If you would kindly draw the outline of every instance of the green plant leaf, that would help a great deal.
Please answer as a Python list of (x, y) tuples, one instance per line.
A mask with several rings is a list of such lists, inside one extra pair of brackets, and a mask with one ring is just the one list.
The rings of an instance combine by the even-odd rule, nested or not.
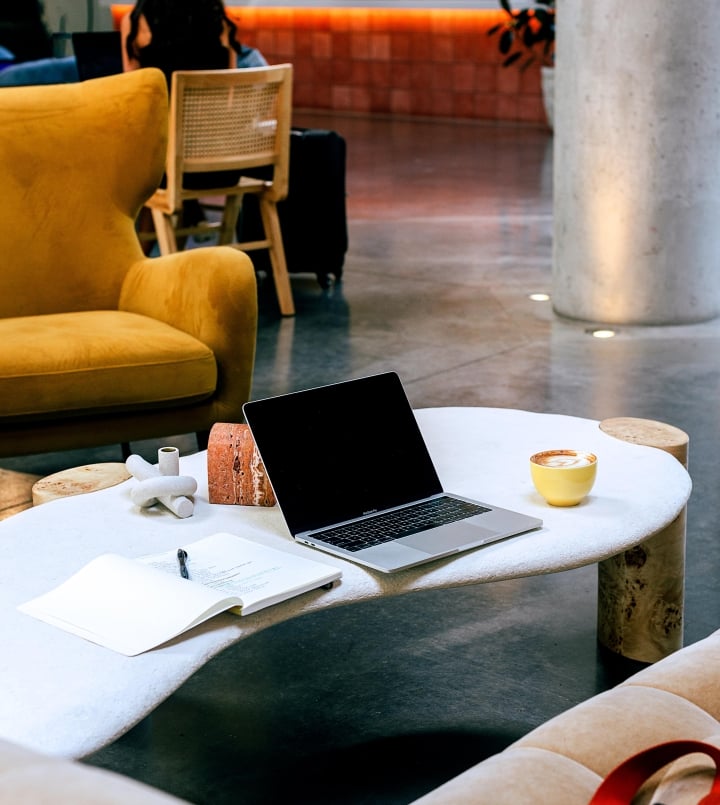
[[(531, 6), (515, 10), (511, 5), (512, 0), (498, 0), (501, 7), (509, 16), (508, 20), (492, 26), (488, 32), (489, 36), (500, 33), (498, 45), (500, 53), (504, 56), (503, 66), (509, 66), (524, 58), (519, 68), (523, 71), (538, 61), (550, 66), (554, 60), (555, 22), (555, 0), (530, 0)], [(516, 43), (521, 49), (517, 52), (511, 52)], [(542, 52), (537, 48), (542, 44)]]
[(500, 38), (499, 43), (499, 49), (502, 54), (507, 54), (513, 46), (514, 40), (514, 36), (513, 31), (508, 29), (504, 31)]

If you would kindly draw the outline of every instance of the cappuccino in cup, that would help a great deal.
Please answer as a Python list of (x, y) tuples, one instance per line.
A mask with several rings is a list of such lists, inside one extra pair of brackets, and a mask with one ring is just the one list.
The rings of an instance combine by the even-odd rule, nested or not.
[(531, 476), (536, 489), (551, 506), (573, 506), (578, 504), (587, 496), (596, 481), (597, 457), (591, 452), (566, 449), (544, 451), (533, 455), (530, 459)]
[(553, 467), (579, 467), (588, 466), (596, 461), (596, 457), (592, 454), (569, 450), (554, 450), (537, 454), (532, 459), (538, 464), (542, 466)]

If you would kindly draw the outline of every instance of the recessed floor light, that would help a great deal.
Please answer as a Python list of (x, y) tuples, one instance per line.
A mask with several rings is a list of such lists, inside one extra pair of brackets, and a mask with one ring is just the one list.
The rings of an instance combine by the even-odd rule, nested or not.
[(585, 331), (587, 332), (596, 338), (605, 339), (614, 337), (618, 333), (614, 330), (610, 329), (592, 329)]
[(529, 299), (533, 301), (549, 301), (550, 297), (547, 293), (533, 293), (529, 295)]

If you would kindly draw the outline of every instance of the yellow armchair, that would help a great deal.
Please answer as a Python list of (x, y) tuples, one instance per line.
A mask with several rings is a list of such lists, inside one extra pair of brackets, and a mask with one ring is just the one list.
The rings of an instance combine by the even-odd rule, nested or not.
[(230, 247), (201, 248), (157, 258), (144, 258), (135, 229), (136, 215), (162, 179), (166, 151), (168, 105), (166, 83), (160, 71), (150, 69), (74, 84), (0, 89), (0, 170), (4, 179), (0, 202), (0, 455), (15, 455), (131, 441), (191, 432), (206, 433), (216, 421), (242, 421), (242, 405), (250, 396), (257, 326), (257, 301), (254, 270), (248, 256)]

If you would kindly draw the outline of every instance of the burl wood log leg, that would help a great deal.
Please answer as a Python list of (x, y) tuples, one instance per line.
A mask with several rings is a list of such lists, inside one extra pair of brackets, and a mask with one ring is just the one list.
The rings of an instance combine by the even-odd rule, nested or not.
[[(639, 545), (598, 564), (598, 641), (605, 648), (628, 659), (648, 663), (657, 661), (682, 647), (685, 562), (686, 508), (666, 529)], [(633, 418), (613, 418), (600, 422), (600, 428), (610, 435), (631, 443), (655, 447), (671, 453), (687, 468), (689, 435), (676, 427), (655, 421)]]

